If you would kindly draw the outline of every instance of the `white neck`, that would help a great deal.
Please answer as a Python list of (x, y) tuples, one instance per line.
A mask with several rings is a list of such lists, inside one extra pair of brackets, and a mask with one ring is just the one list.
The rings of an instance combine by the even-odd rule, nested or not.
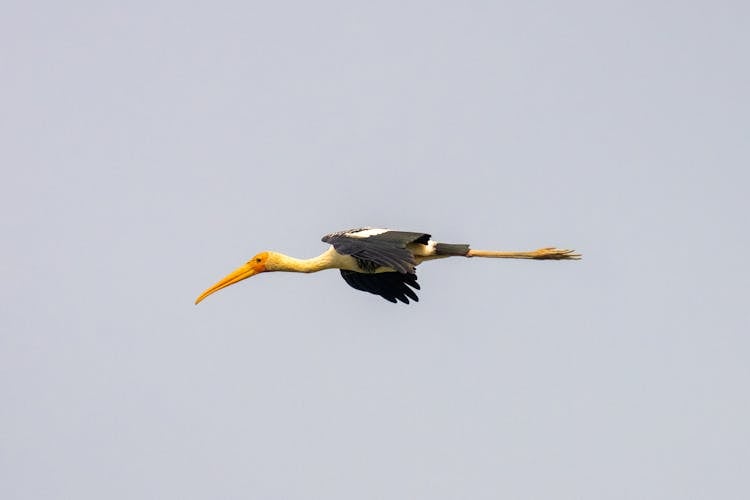
[(318, 256), (308, 259), (299, 259), (272, 251), (265, 269), (269, 271), (279, 271), (309, 273), (316, 272), (327, 269), (338, 268), (335, 251), (332, 248)]

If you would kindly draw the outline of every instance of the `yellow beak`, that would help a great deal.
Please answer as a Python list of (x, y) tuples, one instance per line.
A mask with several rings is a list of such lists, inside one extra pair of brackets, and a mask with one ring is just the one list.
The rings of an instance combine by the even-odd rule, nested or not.
[(224, 288), (246, 279), (263, 271), (250, 263), (247, 263), (235, 270), (202, 293), (195, 301), (196, 305), (208, 296)]

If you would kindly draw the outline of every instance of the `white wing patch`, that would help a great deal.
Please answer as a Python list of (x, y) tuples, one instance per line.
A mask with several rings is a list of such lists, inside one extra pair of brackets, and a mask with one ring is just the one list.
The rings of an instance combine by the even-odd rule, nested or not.
[(436, 253), (436, 242), (433, 240), (429, 240), (427, 245), (416, 244), (412, 244), (410, 249), (415, 256), (427, 257), (428, 256), (434, 256)]
[(364, 228), (357, 230), (353, 231), (344, 233), (345, 236), (356, 238), (366, 238), (377, 235), (382, 234), (389, 231), (388, 229), (374, 228)]

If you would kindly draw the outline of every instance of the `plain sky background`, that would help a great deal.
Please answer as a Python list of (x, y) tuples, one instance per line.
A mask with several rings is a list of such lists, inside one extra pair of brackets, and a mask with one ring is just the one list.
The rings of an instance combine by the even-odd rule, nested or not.
[[(748, 319), (748, 168), (750, 164), (750, 4), (741, 1), (501, 2), (9, 2), (0, 17), (0, 222), (0, 499), (27, 499), (750, 499), (750, 325)], [(267, 248), (306, 258), (323, 252), (322, 234), (365, 225), (429, 232), (437, 239), (489, 249), (575, 248), (586, 256), (580, 263), (452, 259), (420, 266), (421, 302), (404, 307), (349, 288), (337, 273), (261, 275), (193, 305), (196, 295), (254, 254)]]

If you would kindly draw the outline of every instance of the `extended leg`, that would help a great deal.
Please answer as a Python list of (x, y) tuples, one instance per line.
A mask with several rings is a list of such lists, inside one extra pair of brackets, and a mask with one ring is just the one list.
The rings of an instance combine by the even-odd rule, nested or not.
[(501, 258), (518, 259), (553, 260), (579, 260), (582, 256), (573, 250), (561, 249), (553, 247), (548, 247), (530, 251), (502, 251), (480, 250), (470, 249), (466, 256), (471, 257)]

